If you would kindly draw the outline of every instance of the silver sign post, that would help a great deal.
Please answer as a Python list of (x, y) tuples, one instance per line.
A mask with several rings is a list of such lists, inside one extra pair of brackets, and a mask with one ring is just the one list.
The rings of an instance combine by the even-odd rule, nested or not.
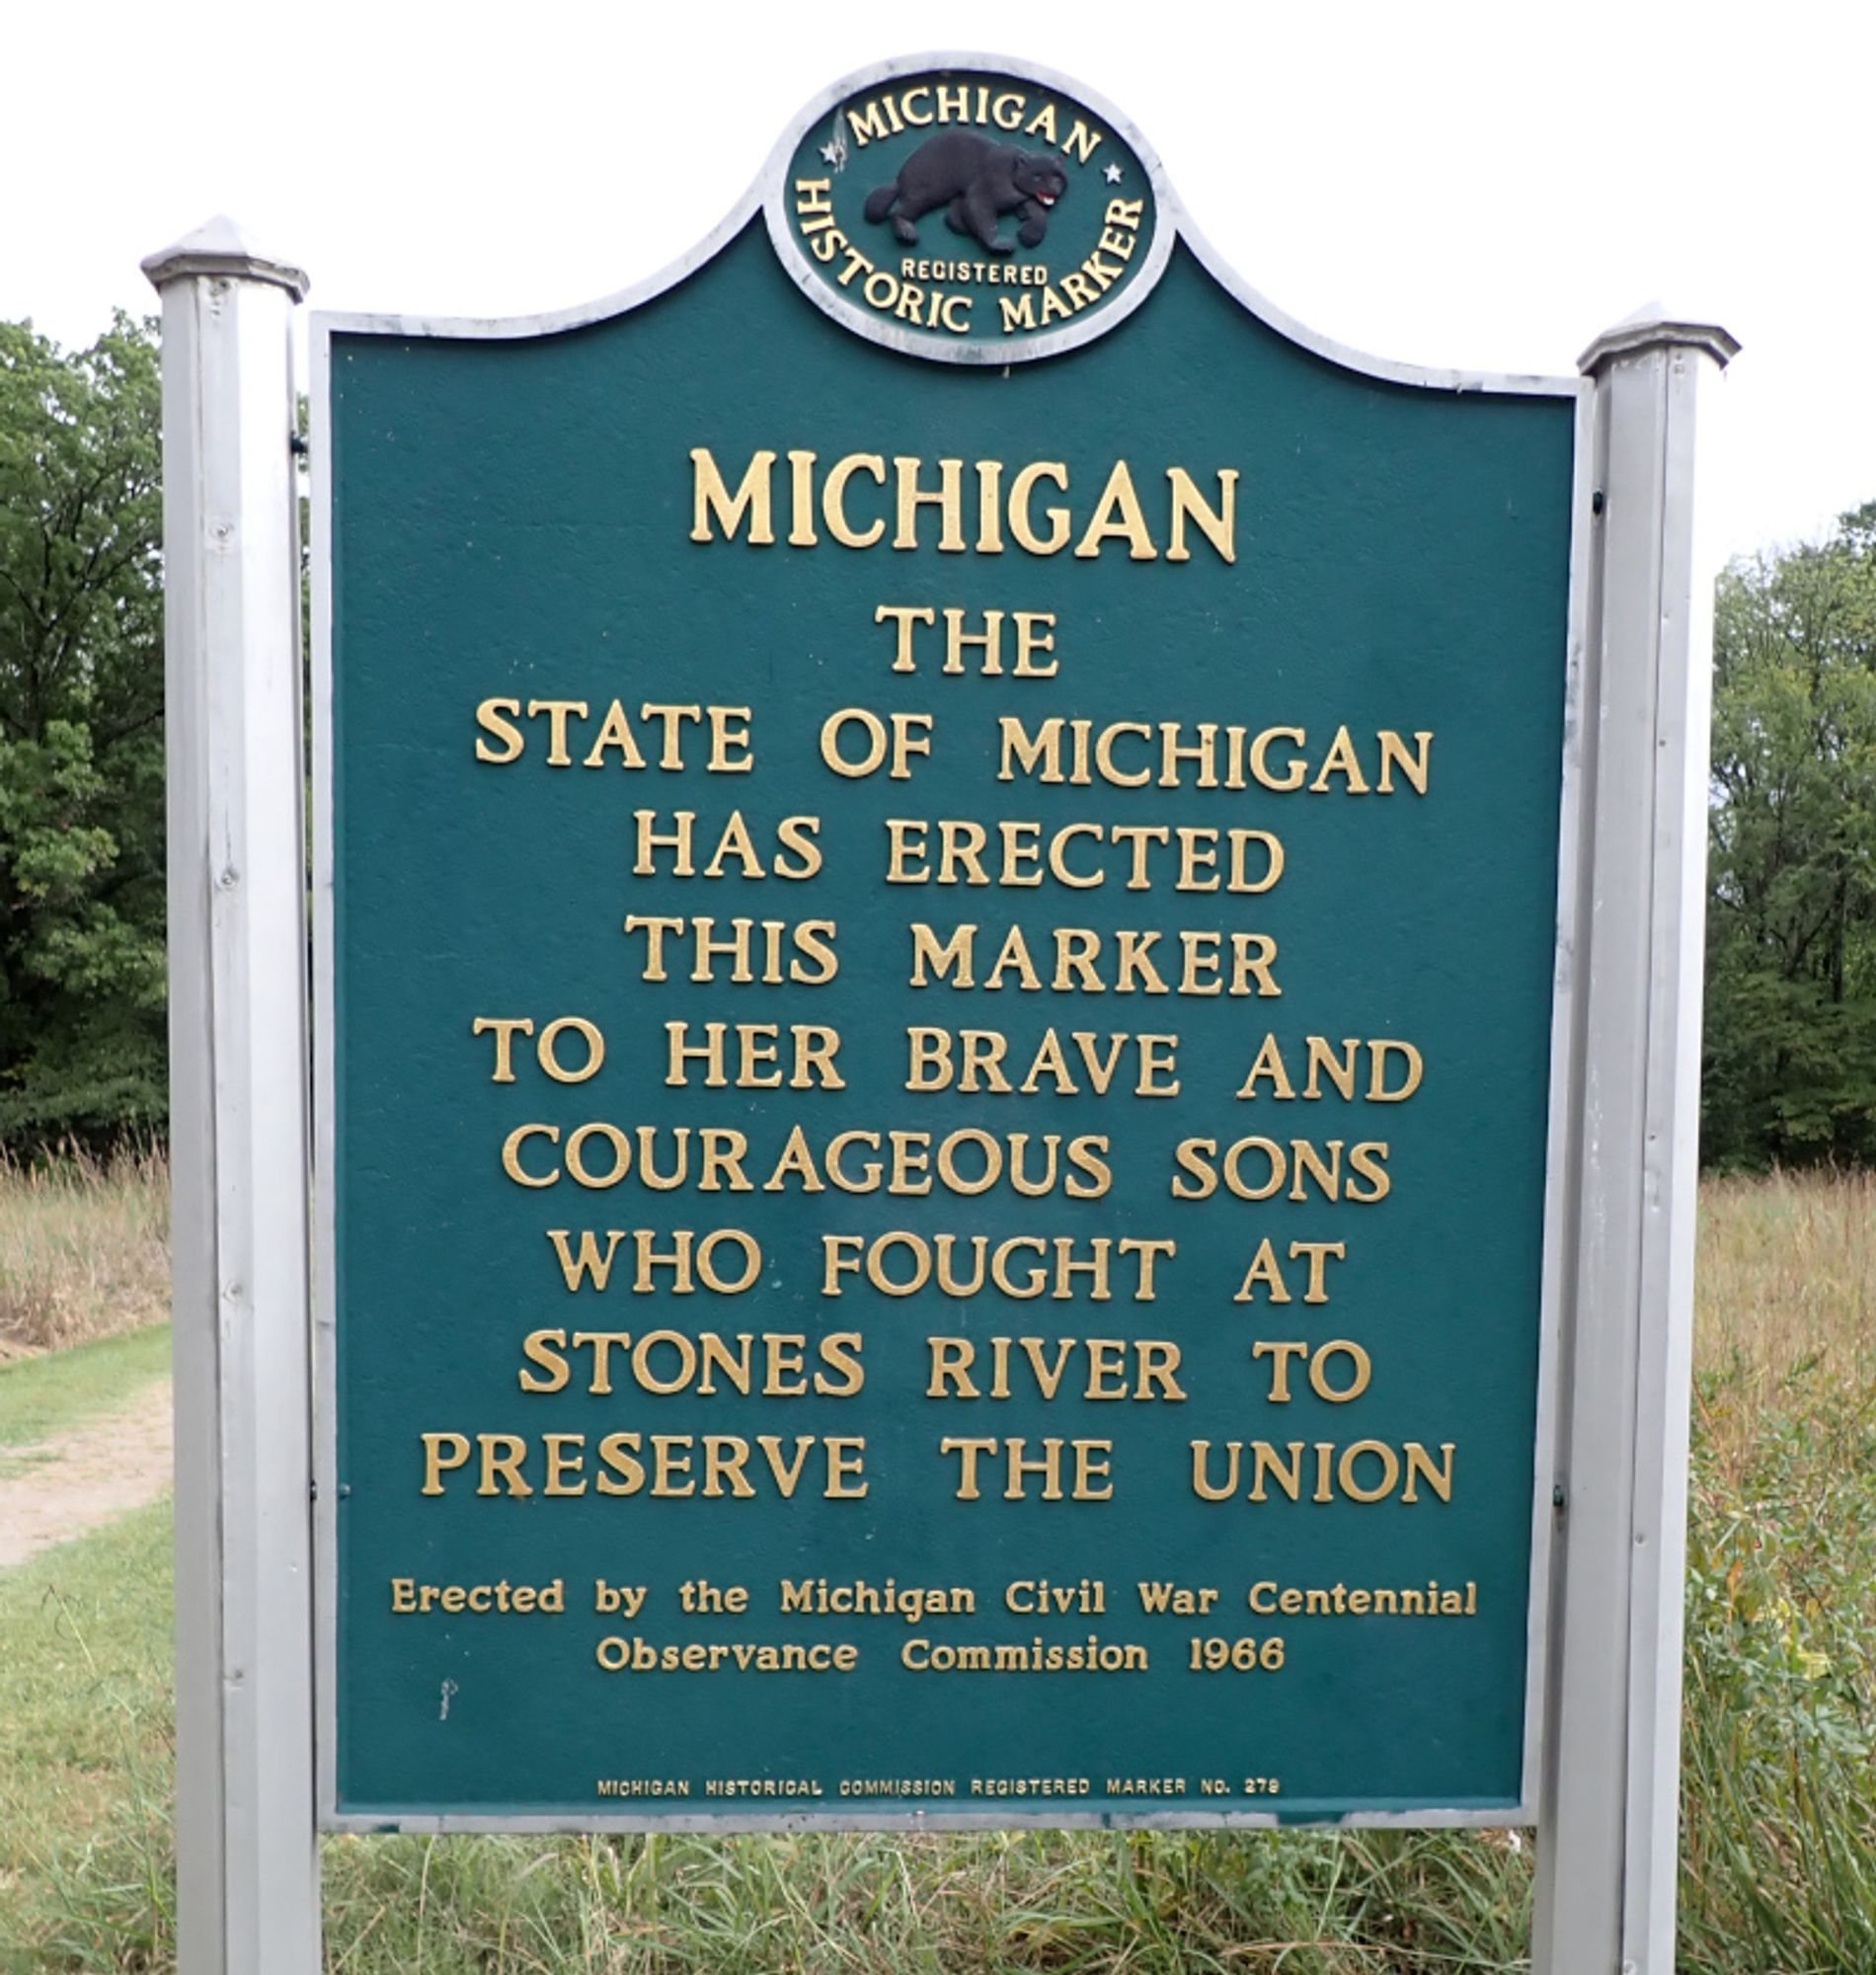
[(309, 1429), (307, 934), (299, 561), (288, 315), (308, 288), (304, 274), (261, 255), (230, 221), (216, 220), (142, 264), (162, 296), (172, 1242), (176, 1438), (177, 1839), (180, 1966), (189, 1975), (313, 1975), (319, 1964), (319, 1879), (314, 1816)]
[(1738, 350), (1724, 329), (1646, 316), (1606, 331), (1581, 358), (1595, 385), (1591, 469), (1594, 528), (1588, 580), (1583, 784), (1572, 954), (1581, 1085), (1570, 1094), (1564, 1363), (1556, 1502), (1560, 1534), (1533, 1948), (1533, 1975), (1673, 1975), (1682, 1625), (1710, 687), (1710, 604), (1696, 580), (1692, 536), (1694, 412), (1700, 373)]

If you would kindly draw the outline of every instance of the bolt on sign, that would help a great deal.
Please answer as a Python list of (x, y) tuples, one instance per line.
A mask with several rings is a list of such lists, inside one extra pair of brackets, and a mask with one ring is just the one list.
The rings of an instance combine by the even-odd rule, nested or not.
[(1240, 1821), (1530, 1818), (1550, 1508), (1548, 1370), (1555, 1305), (1552, 1056), (1579, 436), (1585, 384), (1421, 372), (1356, 356), (1292, 325), (1217, 263), (1141, 139), (1101, 100), (1045, 71), (948, 56), (851, 78), (797, 120), (746, 202), (690, 260), (638, 289), (567, 315), (496, 322), (319, 318), (320, 874), (332, 907), (321, 962), (323, 1809), (333, 1826)]

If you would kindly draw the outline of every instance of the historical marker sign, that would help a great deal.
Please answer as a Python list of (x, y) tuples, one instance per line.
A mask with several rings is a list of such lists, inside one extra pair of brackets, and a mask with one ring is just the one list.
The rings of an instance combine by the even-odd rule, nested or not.
[(321, 320), (321, 837), (333, 927), (323, 958), (325, 1814), (337, 1824), (680, 1819), (1511, 1818), (1530, 1815), (1549, 1500), (1547, 1179), (1581, 385), (1411, 374), (1308, 340), (1217, 268), (1120, 118), (1058, 78), (950, 57), (853, 79), (804, 118), (709, 251), (641, 293), (563, 319), (477, 325)]
[(770, 233), (781, 259), (807, 294), (835, 319), (877, 342), (943, 360), (1005, 363), (1055, 354), (1103, 333), (1144, 299), (1173, 249), (1174, 229), (1161, 223), (1156, 170), (1117, 118), (1050, 80), (966, 64), (893, 72), (841, 88), (807, 127), (763, 189)]

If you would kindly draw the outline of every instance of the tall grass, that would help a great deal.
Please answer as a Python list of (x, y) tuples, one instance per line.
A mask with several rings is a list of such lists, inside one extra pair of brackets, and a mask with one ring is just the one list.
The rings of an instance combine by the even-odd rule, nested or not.
[[(336, 1838), (325, 1845), (327, 1975), (1506, 1975), (1526, 1965), (1532, 1851), (1529, 1835), (1499, 1832), (1157, 1833), (928, 1837)], [(1702, 1195), (1687, 1632), (1680, 1975), (1870, 1975), (1876, 1968), (1876, 1184), (1857, 1175), (1713, 1182)], [(22, 1706), (37, 1725), (0, 1738), (0, 1970), (167, 1972), (174, 1964), (168, 1791), (168, 1616), (134, 1557), (156, 1554), (162, 1532), (150, 1518), (42, 1557), (0, 1586), (0, 1719)]]
[(1876, 1965), (1876, 1175), (1850, 1173), (1711, 1180), (1703, 1189), (1699, 1254), (1685, 1662), (1681, 1966), (1685, 1975), (1863, 1975)]
[(1712, 1455), (1733, 1463), (1751, 1449), (1761, 1414), (1783, 1412), (1795, 1392), (1866, 1390), (1876, 1379), (1876, 1172), (1713, 1177), (1702, 1184), (1696, 1274), (1696, 1416)]
[(157, 1320), (168, 1313), (168, 1170), (162, 1153), (154, 1149), (125, 1147), (102, 1160), (80, 1150), (56, 1160), (25, 1165), (0, 1154), (0, 1358), (70, 1345)]

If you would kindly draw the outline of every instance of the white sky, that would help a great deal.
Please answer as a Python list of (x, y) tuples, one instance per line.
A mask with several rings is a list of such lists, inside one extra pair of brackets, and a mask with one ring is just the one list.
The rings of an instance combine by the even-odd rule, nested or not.
[(1313, 328), (1372, 353), (1445, 365), (1567, 371), (1595, 333), (1650, 298), (1725, 323), (1745, 344), (1703, 430), (1703, 533), (1728, 553), (1810, 534), (1876, 493), (1876, 262), (1867, 198), (1876, 133), (1876, 8), (1866, 0), (1755, 0), (1755, 4), (1363, 4), (950, 0), (920, 10), (869, 0), (658, 0), (658, 5), (328, 0), (297, 10), (253, 0), (108, 0), (84, 7), (18, 3), (0, 9), (0, 134), (10, 186), (0, 209), (0, 318), (26, 315), (64, 344), (89, 342), (115, 305), (153, 308), (137, 260), (223, 209), (272, 252), (310, 270), (316, 306), (458, 314), (529, 312), (601, 295), (679, 256), (732, 206), (796, 110), (852, 68), (937, 45), (1028, 56), (1104, 93), (1156, 149), (1198, 225), (1259, 290)]

